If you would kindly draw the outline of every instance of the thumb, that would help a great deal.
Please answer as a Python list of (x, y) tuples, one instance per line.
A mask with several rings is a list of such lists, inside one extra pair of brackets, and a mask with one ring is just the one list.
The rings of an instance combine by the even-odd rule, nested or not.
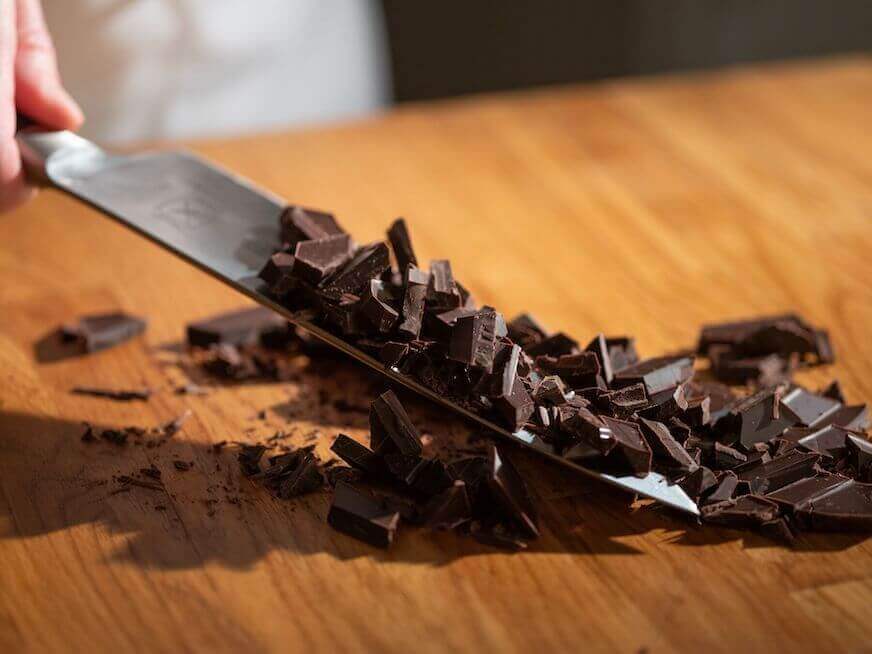
[(54, 47), (46, 26), (39, 0), (17, 0), (17, 18), (18, 44), (15, 60), (15, 104), (20, 111), (34, 120), (48, 127), (59, 129), (77, 129), (84, 119), (81, 109), (63, 87), (60, 80)]

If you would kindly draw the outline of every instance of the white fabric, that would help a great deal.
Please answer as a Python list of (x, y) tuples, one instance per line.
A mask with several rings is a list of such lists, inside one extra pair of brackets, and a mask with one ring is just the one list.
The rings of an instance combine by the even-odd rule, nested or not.
[(381, 12), (375, 0), (43, 0), (46, 17), (58, 51), (60, 69), (67, 88), (82, 106), (87, 117), (82, 134), (106, 144), (145, 139), (207, 136), (263, 130), (289, 125), (329, 121), (363, 115), (384, 106), (390, 97), (388, 58)]

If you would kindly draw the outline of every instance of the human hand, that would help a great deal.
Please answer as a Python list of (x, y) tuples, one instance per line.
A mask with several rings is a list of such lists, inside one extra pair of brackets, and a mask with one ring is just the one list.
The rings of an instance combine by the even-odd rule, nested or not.
[(78, 128), (83, 120), (82, 111), (62, 86), (57, 66), (55, 51), (44, 20), (40, 0), (0, 0), (0, 211), (5, 211), (30, 198), (34, 192), (24, 178), (20, 153), (15, 139), (17, 110), (45, 127), (61, 130)]

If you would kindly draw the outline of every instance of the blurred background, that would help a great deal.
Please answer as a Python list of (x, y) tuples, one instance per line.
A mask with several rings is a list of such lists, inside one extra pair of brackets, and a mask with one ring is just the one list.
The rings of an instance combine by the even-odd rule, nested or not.
[(513, 0), (509, 2), (442, 0), (433, 3), (397, 0), (44, 0), (45, 12), (59, 52), (61, 70), (68, 88), (83, 106), (87, 117), (85, 135), (110, 144), (149, 139), (219, 136), (347, 120), (382, 111), (391, 104), (526, 87), (720, 67), (745, 62), (872, 51), (872, 1), (868, 0)]

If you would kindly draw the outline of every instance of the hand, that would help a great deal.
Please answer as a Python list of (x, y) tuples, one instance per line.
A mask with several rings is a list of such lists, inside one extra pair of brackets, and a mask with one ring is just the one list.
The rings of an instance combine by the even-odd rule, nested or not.
[(56, 129), (77, 129), (83, 121), (82, 111), (62, 86), (57, 66), (55, 51), (45, 23), (39, 0), (0, 0), (0, 211), (8, 210), (31, 197), (34, 191), (27, 184), (24, 178), (19, 150), (15, 140), (16, 120), (16, 109), (42, 125)]

